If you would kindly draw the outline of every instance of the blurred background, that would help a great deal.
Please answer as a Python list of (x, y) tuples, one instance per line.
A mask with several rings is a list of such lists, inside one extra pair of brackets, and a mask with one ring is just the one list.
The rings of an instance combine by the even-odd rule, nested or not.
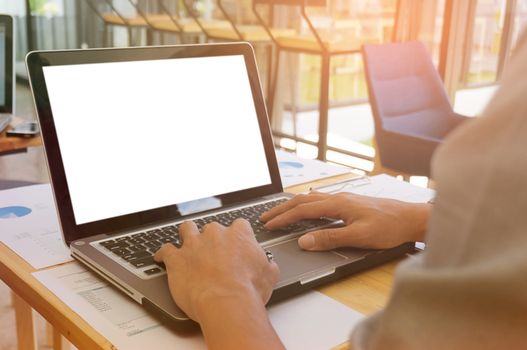
[[(26, 78), (23, 58), (30, 50), (156, 45), (199, 42), (249, 40), (255, 45), (263, 87), (268, 98), (275, 64), (280, 59), (280, 68), (277, 73), (275, 98), (271, 107), (272, 123), (278, 146), (295, 151), (302, 157), (325, 159), (369, 171), (373, 169), (374, 147), (374, 126), (370, 108), (360, 46), (366, 43), (386, 43), (394, 41), (419, 40), (425, 44), (444, 82), (446, 91), (456, 112), (474, 117), (481, 112), (499, 84), (501, 74), (527, 21), (527, 0), (423, 0), (311, 0), (306, 2), (307, 21), (294, 5), (297, 1), (278, 1), (279, 5), (271, 6), (268, 1), (234, 0), (17, 0), (0, 0), (0, 11), (16, 16), (17, 47), (16, 52), (17, 78), (22, 83)], [(318, 149), (321, 56), (308, 44), (317, 41), (310, 25), (328, 42), (346, 41), (349, 49), (332, 57), (329, 66), (329, 97), (327, 135), (327, 149), (322, 157)], [(277, 42), (268, 36), (257, 35), (262, 30), (258, 15), (273, 30), (291, 30), (305, 41), (295, 50), (286, 50), (278, 58), (272, 51)], [(238, 28), (225, 25), (229, 20)]]

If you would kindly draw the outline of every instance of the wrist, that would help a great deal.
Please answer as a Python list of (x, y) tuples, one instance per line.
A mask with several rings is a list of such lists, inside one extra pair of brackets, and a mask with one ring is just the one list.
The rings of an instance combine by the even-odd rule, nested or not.
[(427, 230), (428, 222), (432, 206), (431, 204), (425, 203), (416, 203), (414, 204), (410, 204), (410, 209), (409, 213), (411, 217), (409, 222), (412, 222), (413, 228), (409, 231), (413, 233), (412, 234), (409, 241), (424, 242), (425, 236)]
[(196, 300), (194, 304), (194, 312), (196, 317), (196, 321), (201, 324), (215, 318), (216, 316), (221, 315), (222, 311), (232, 305), (235, 305), (239, 303), (248, 304), (263, 304), (260, 297), (252, 287), (241, 284), (232, 284), (232, 285), (220, 287), (219, 286), (210, 288), (203, 292)]
[(265, 349), (274, 348), (278, 349), (283, 347), (270, 322), (263, 302), (260, 296), (256, 292), (249, 289), (243, 289), (238, 292), (232, 292), (227, 294), (221, 293), (210, 293), (207, 297), (202, 299), (202, 303), (199, 312), (199, 321), (208, 349), (232, 349), (236, 348)]

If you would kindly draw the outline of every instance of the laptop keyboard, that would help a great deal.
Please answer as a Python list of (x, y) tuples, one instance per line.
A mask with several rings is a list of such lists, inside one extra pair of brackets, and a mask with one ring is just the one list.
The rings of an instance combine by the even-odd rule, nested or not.
[[(144, 274), (148, 276), (152, 276), (164, 271), (162, 264), (158, 264), (153, 260), (153, 256), (158, 249), (165, 243), (172, 243), (179, 248), (183, 243), (179, 235), (178, 225), (168, 225), (166, 226), (112, 239), (101, 241), (97, 243), (115, 256), (120, 258), (122, 263), (136, 269), (141, 269)], [(321, 226), (327, 225), (333, 222), (328, 219), (304, 220), (275, 231), (270, 231), (265, 228), (263, 223), (259, 219), (260, 215), (277, 205), (287, 201), (287, 199), (276, 200), (204, 217), (193, 220), (200, 230), (208, 223), (217, 222), (225, 226), (229, 226), (236, 218), (243, 218), (249, 221), (253, 229), (257, 241), (261, 243), (288, 235), (294, 235), (301, 232)]]

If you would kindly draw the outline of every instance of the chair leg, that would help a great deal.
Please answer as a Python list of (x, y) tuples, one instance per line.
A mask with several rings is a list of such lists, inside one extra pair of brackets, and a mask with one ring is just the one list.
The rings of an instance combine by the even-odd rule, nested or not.
[(104, 24), (103, 29), (103, 47), (108, 47), (108, 25), (106, 24)]
[(384, 167), (381, 161), (380, 154), (375, 136), (373, 140), (373, 145), (375, 150), (374, 163), (374, 167), (372, 171), (368, 174), (370, 175), (387, 174), (396, 177), (400, 175), (403, 175), (403, 177), (408, 174), (404, 174), (398, 171), (388, 168)]
[(270, 96), (271, 88), (272, 75), (273, 69), (272, 71), (273, 65), (273, 47), (275, 47), (271, 44), (270, 43), (267, 47), (267, 74), (265, 83), (266, 93), (265, 100), (268, 101)]
[(152, 30), (153, 29), (147, 28), (146, 31), (146, 45), (148, 46), (152, 46), (154, 41), (154, 34)]
[(276, 47), (274, 64), (275, 64), (270, 92), (268, 99), (268, 116), (271, 127), (272, 130), (273, 128), (273, 123), (274, 102), (277, 85), (278, 79), (279, 68), (280, 56), (280, 48)]
[(329, 91), (330, 69), (330, 64), (331, 62), (329, 53), (323, 52), (321, 56), (321, 75), (320, 86), (319, 109), (319, 119), (318, 152), (318, 159), (324, 161), (326, 160), (327, 146), (328, 121), (329, 105)]
[(291, 106), (291, 115), (293, 127), (293, 134), (295, 138), (298, 136), (297, 124), (296, 97), (296, 91), (295, 87), (296, 81), (296, 76), (293, 72), (295, 71), (294, 63), (292, 61), (292, 57), (290, 54), (288, 57), (288, 77), (290, 90)]
[(131, 47), (133, 46), (133, 40), (132, 29), (131, 27), (127, 27), (128, 37), (128, 46)]
[(375, 137), (373, 139), (373, 144), (375, 152), (374, 159), (374, 167), (372, 171), (371, 170), (370, 175), (375, 175), (383, 173), (385, 173), (384, 168), (383, 168), (379, 152), (377, 143)]

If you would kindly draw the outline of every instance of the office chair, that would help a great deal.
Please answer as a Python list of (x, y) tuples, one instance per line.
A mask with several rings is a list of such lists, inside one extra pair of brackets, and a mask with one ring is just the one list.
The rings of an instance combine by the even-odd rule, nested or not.
[(436, 148), (451, 131), (465, 121), (468, 117), (455, 113), (449, 101), (440, 77), (425, 46), (420, 42), (410, 42), (379, 45), (364, 45), (362, 49), (368, 88), (368, 92), (375, 125), (376, 161), (374, 172), (380, 172), (382, 167), (409, 175), (430, 176), (430, 166), (432, 155)]
[(0, 178), (0, 190), (12, 189), (13, 188), (27, 186), (37, 184), (33, 182), (14, 180), (1, 180)]

